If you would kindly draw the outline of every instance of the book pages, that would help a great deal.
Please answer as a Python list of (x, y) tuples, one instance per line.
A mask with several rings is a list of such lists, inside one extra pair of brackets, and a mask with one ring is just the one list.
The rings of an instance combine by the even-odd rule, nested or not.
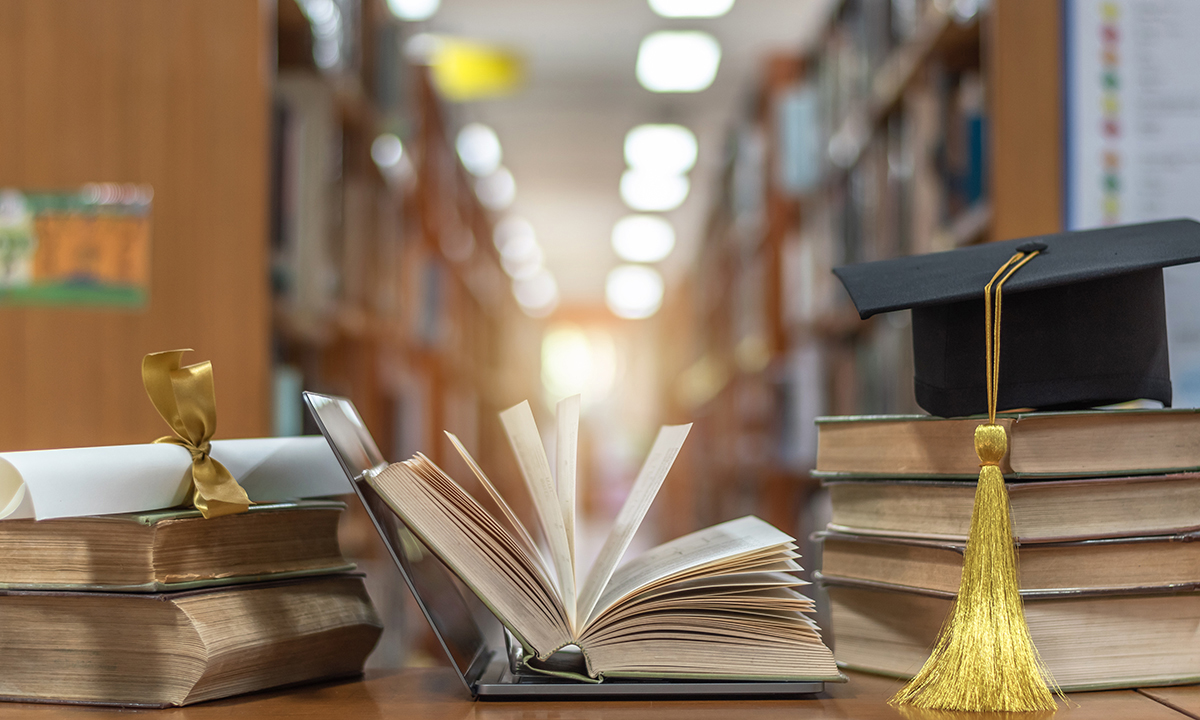
[(539, 564), (542, 574), (553, 583), (554, 572), (525, 527), (516, 514), (502, 497), (493, 484), (461, 442), (455, 435), (447, 431), (446, 435), (493, 501), (500, 509), (506, 520), (515, 532), (515, 539), (520, 543), (527, 554)]
[(575, 395), (562, 400), (557, 404), (556, 475), (558, 497), (564, 520), (574, 583), (578, 581), (576, 565), (576, 541), (575, 524), (578, 438), (580, 407), (580, 395)]
[(691, 424), (676, 426), (666, 426), (662, 427), (624, 505), (621, 509), (611, 530), (583, 584), (579, 600), (578, 617), (589, 618), (600, 597), (666, 477), (690, 430)]
[(519, 543), (466, 492), (422, 455), (411, 460), (391, 465), (367, 481), (405, 523), (480, 599), (523, 644), (541, 653), (546, 653), (570, 641), (570, 631), (565, 625), (565, 610), (554, 595), (554, 587), (543, 584), (536, 570), (535, 561), (523, 552)]
[(695, 532), (651, 549), (628, 563), (614, 574), (595, 606), (587, 615), (587, 624), (623, 599), (631, 596), (666, 578), (736, 557), (759, 552), (774, 554), (776, 548), (792, 545), (793, 538), (754, 516), (747, 516)]
[(520, 470), (533, 498), (535, 508), (547, 539), (563, 602), (566, 608), (571, 629), (575, 630), (576, 604), (576, 591), (570, 549), (562, 512), (546, 454), (528, 400), (502, 412), (500, 417), (511, 445), (517, 458)]

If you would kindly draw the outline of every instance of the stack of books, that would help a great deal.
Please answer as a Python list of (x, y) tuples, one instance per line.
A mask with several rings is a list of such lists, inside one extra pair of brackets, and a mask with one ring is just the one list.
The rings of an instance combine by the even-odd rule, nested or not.
[[(1200, 491), (1200, 413), (1193, 410), (1099, 410), (1010, 414), (996, 418), (1008, 431), (1010, 452), (1001, 467), (1008, 482), (1014, 535), (1018, 544), (1020, 586), (1031, 636), (1054, 678), (1066, 691), (1200, 682), (1200, 541)], [(958, 590), (979, 465), (972, 436), (981, 419), (917, 416), (826, 417), (819, 420), (817, 472), (828, 488), (832, 504), (831, 522), (824, 534), (822, 580), (829, 591), (835, 652), (844, 667), (901, 677), (914, 676), (928, 656)]]
[(360, 673), (382, 629), (362, 581), (340, 552), (336, 533), (342, 503), (308, 501), (252, 506), (247, 513), (204, 519), (193, 509), (134, 514), (0, 522), (0, 699), (9, 700), (151, 706), (183, 705), (266, 688)]

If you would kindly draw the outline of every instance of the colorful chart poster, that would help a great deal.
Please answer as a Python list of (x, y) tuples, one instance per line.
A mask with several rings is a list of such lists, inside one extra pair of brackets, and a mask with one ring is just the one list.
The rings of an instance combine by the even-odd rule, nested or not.
[(1072, 229), (1200, 214), (1200, 72), (1200, 3), (1193, 0), (1069, 0), (1067, 7), (1067, 224)]
[(0, 305), (63, 305), (141, 307), (147, 302), (149, 280), (150, 215), (152, 192), (148, 186), (105, 184), (90, 184), (74, 192), (37, 192), (0, 188)]
[[(1200, 71), (1200, 0), (1065, 0), (1065, 79), (1066, 215), (1067, 230), (1181, 217), (1200, 218)], [(1200, 265), (1164, 269), (1175, 406), (1200, 407)]]

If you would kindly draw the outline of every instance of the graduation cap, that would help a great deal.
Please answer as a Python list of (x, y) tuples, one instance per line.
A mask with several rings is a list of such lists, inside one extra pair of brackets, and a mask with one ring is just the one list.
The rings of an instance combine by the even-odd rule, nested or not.
[(1172, 403), (1162, 273), (1163, 267), (1200, 261), (1200, 223), (1189, 218), (1063, 233), (986, 244), (945, 252), (835, 268), (862, 318), (891, 311), (911, 308), (917, 404), (934, 415), (952, 417), (986, 412), (984, 286), (1000, 266), (1022, 246), (1044, 248), (1004, 285), (1005, 309), (997, 404), (1002, 409), (1077, 409), (1143, 398)]
[(999, 464), (1007, 452), (1007, 432), (995, 422), (997, 407), (1072, 408), (1141, 398), (1171, 402), (1162, 267), (1200, 261), (1200, 222), (1185, 219), (1026, 238), (928, 255), (844, 267), (836, 270), (863, 318), (882, 312), (911, 308), (913, 317), (915, 388), (919, 405), (939, 416), (987, 413), (987, 420), (975, 429), (975, 447), (981, 466), (963, 564), (961, 584), (953, 608), (925, 665), (891, 702), (945, 710), (1022, 712), (1055, 709), (1056, 687), (1032, 643), (1021, 602), (1008, 498)]

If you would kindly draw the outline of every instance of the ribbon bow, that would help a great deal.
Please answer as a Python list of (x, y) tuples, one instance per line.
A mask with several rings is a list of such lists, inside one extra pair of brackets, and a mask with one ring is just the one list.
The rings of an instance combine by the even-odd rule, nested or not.
[(210, 456), (211, 440), (216, 428), (215, 396), (211, 363), (207, 361), (180, 368), (181, 357), (189, 348), (148, 354), (143, 358), (142, 373), (143, 383), (150, 399), (158, 412), (176, 434), (156, 439), (154, 443), (172, 443), (186, 448), (192, 455), (193, 504), (205, 519), (247, 511), (250, 502), (248, 496), (225, 466)]

